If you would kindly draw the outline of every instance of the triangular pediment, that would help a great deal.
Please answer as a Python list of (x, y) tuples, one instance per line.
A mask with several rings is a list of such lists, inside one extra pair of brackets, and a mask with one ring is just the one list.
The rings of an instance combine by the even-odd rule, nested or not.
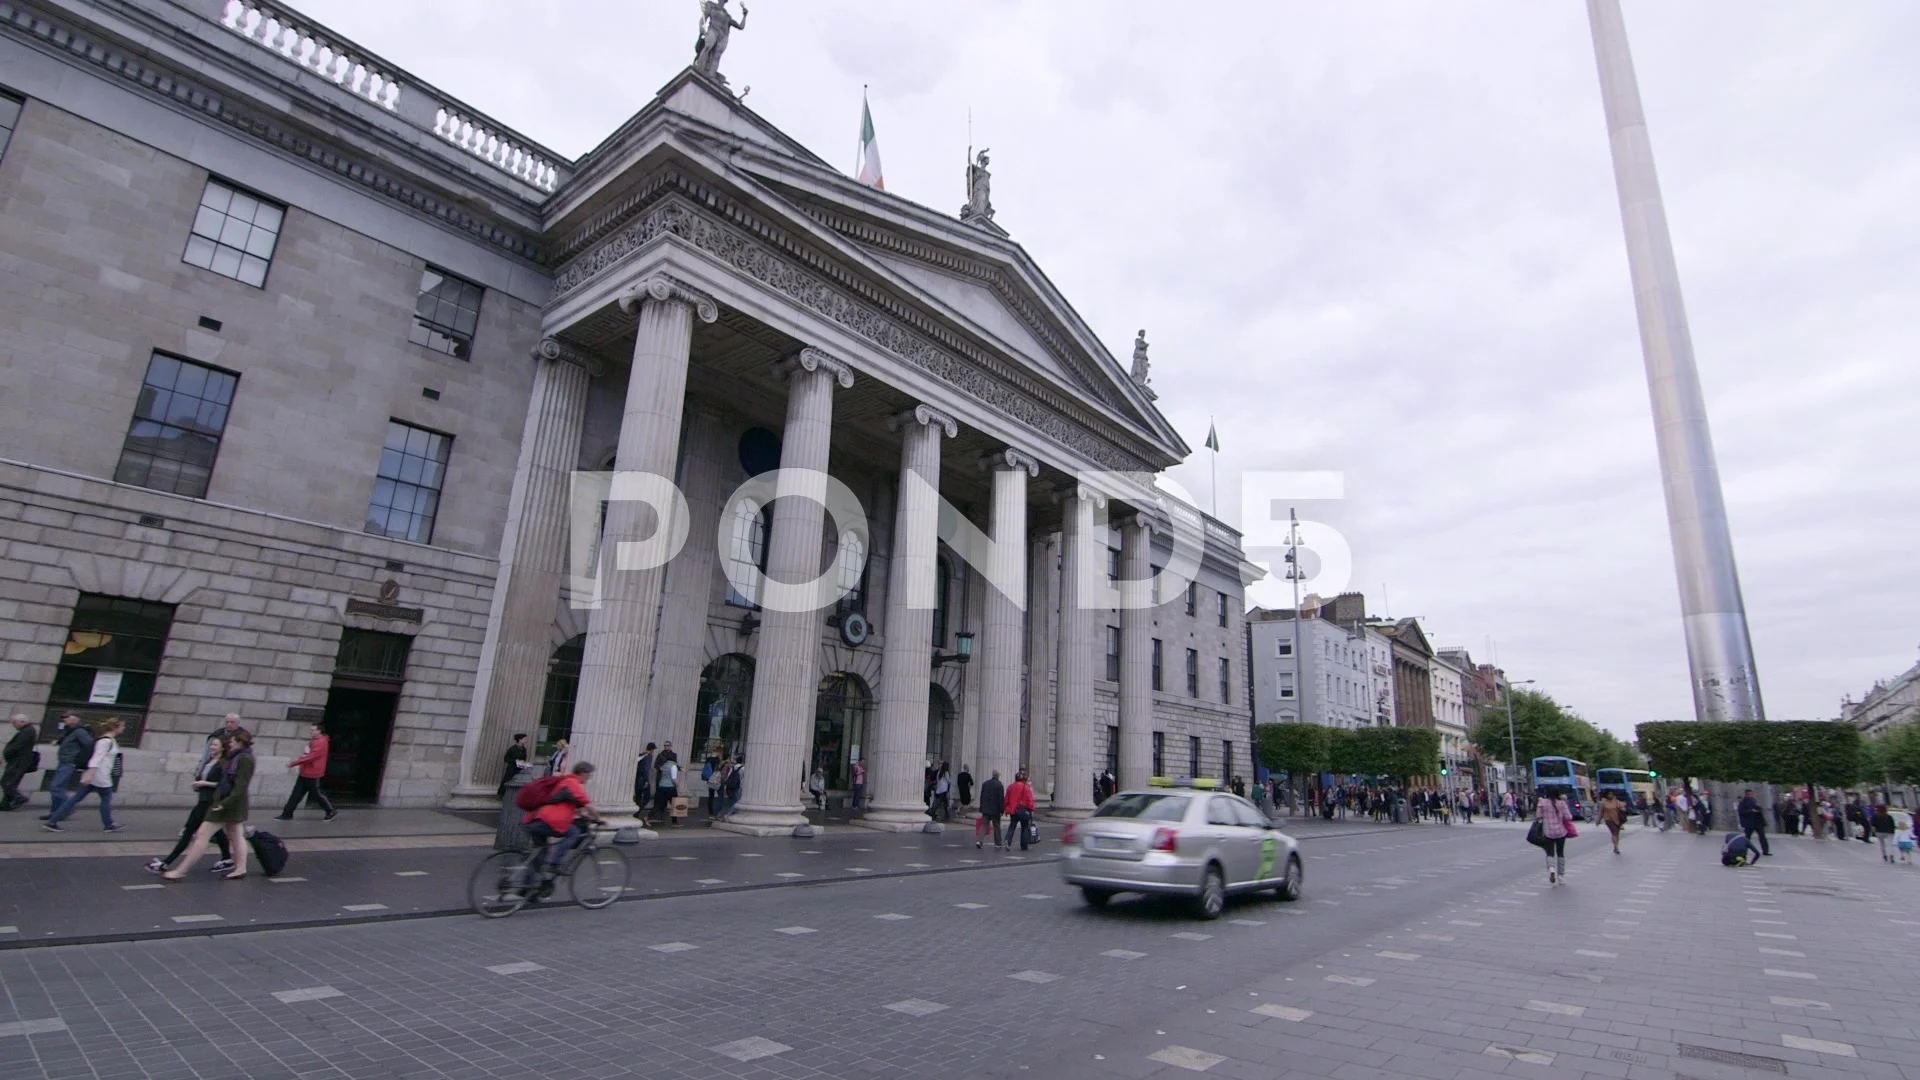
[(556, 237), (564, 289), (568, 261), (585, 252), (657, 199), (679, 192), (757, 238), (771, 242), (910, 315), (910, 320), (1000, 369), (1017, 369), (1042, 398), (1051, 397), (1136, 446), (1135, 457), (1159, 469), (1183, 459), (1188, 447), (1017, 243), (999, 231), (980, 228), (853, 180), (746, 108), (724, 88), (690, 70), (680, 74), (603, 144), (581, 159), (570, 182), (553, 199), (547, 225)]

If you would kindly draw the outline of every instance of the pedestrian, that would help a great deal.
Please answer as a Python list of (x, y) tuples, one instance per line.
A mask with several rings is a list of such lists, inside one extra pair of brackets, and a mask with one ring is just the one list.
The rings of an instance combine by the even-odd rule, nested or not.
[(1737, 822), (1751, 846), (1756, 840), (1759, 853), (1757, 857), (1772, 857), (1767, 837), (1766, 815), (1759, 805), (1752, 789), (1746, 789), (1737, 807)]
[[(191, 785), (197, 798), (172, 849), (166, 856), (150, 860), (145, 867), (148, 872), (158, 874), (168, 870), (187, 848), (204, 820), (219, 785), (228, 740), (223, 732), (208, 736), (206, 753)], [(232, 857), (226, 833), (222, 830), (213, 832), (212, 838), (221, 850), (221, 861), (230, 862)]]
[(1566, 877), (1565, 840), (1578, 832), (1574, 829), (1572, 813), (1567, 804), (1565, 791), (1559, 787), (1547, 788), (1537, 807), (1538, 819), (1541, 825), (1546, 854), (1549, 886), (1564, 884)]
[(721, 797), (723, 802), (723, 819), (729, 819), (740, 798), (743, 785), (744, 761), (733, 761), (729, 753), (724, 763), (726, 770), (726, 779), (722, 787)]
[(1870, 818), (1873, 832), (1879, 843), (1883, 861), (1890, 864), (1895, 860), (1889, 845), (1893, 840), (1896, 829), (1896, 824), (1888, 807), (1883, 804), (1877, 804), (1872, 807)]
[(247, 877), (247, 852), (244, 828), (249, 809), (248, 793), (255, 769), (251, 732), (239, 727), (228, 742), (222, 758), (218, 786), (192, 841), (178, 863), (162, 875), (163, 880), (179, 881), (205, 851), (215, 831), (225, 831), (231, 863), (216, 863), (215, 872), (227, 868), (226, 879), (235, 880)]
[(311, 804), (317, 804), (324, 812), (324, 820), (330, 821), (337, 817), (337, 812), (320, 787), (328, 762), (330, 741), (320, 723), (312, 723), (310, 727), (310, 736), (306, 751), (288, 763), (287, 767), (298, 770), (292, 792), (276, 820), (290, 821), (304, 798)]
[(37, 727), (23, 714), (16, 713), (11, 717), (12, 733), (0, 758), (4, 768), (0, 770), (0, 811), (10, 811), (26, 804), (30, 799), (20, 791), (20, 786), (26, 775), (37, 767), (35, 746), (38, 735)]
[(509, 780), (528, 767), (529, 754), (526, 742), (528, 735), (523, 732), (513, 733), (511, 744), (504, 753), (503, 764), (503, 772), (497, 792), (497, 797), (504, 799)]
[(823, 767), (816, 765), (809, 777), (808, 784), (809, 795), (816, 806), (824, 815), (825, 804), (826, 778)]
[(724, 820), (727, 811), (726, 800), (726, 792), (735, 767), (728, 751), (722, 749), (715, 765), (710, 779), (709, 820)]
[(648, 824), (648, 818), (654, 771), (655, 756), (657, 747), (655, 743), (649, 741), (638, 759), (633, 782), (633, 800), (642, 825)]
[(972, 806), (975, 786), (975, 781), (969, 766), (964, 763), (956, 779), (958, 793), (959, 805), (964, 808)]
[(97, 795), (102, 824), (105, 832), (118, 832), (125, 827), (112, 820), (112, 798), (120, 770), (120, 751), (116, 738), (125, 725), (119, 718), (110, 718), (102, 723), (98, 736), (93, 742), (88, 763), (78, 785), (51, 813), (42, 828), (49, 831), (63, 831), (60, 824), (89, 793)]
[(1626, 816), (1626, 808), (1613, 791), (1609, 790), (1603, 794), (1599, 812), (1600, 820), (1610, 832), (1613, 854), (1620, 855), (1620, 840)]
[(852, 768), (852, 783), (853, 791), (852, 806), (853, 810), (858, 811), (862, 809), (866, 783), (866, 770), (863, 756), (854, 762)]
[(1914, 851), (1920, 843), (1920, 814), (1909, 812), (1905, 816), (1904, 827), (1897, 832), (1896, 841), (1900, 862), (1911, 865)]
[(1005, 809), (1006, 791), (997, 769), (991, 771), (990, 777), (980, 788), (980, 812), (975, 823), (974, 836), (977, 850), (982, 847), (982, 832), (991, 837), (997, 850), (1001, 849), (1000, 821)]
[(933, 785), (933, 791), (929, 814), (936, 820), (951, 820), (951, 796), (952, 778), (947, 764), (943, 761), (939, 766)]
[(1010, 850), (1015, 828), (1019, 830), (1021, 850), (1029, 849), (1032, 817), (1035, 805), (1033, 792), (1025, 770), (1020, 770), (1016, 775), (1014, 783), (1007, 789), (1005, 810), (1010, 817), (1004, 846)]
[(679, 767), (676, 755), (670, 741), (664, 744), (656, 759), (654, 795), (654, 817), (664, 815), (668, 817), (670, 827), (677, 828), (681, 826), (675, 810), (674, 802), (678, 795)]
[(50, 820), (53, 810), (73, 792), (77, 776), (92, 753), (93, 737), (76, 714), (68, 713), (62, 716), (56, 738), (56, 769), (50, 785), (50, 813), (41, 816), (42, 821)]
[(567, 774), (567, 764), (570, 751), (570, 744), (567, 738), (563, 737), (556, 740), (547, 762), (544, 775), (549, 776), (563, 776)]

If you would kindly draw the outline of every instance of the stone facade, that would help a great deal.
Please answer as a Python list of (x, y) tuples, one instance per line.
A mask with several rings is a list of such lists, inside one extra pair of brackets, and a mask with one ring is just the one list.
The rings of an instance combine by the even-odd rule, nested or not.
[[(0, 168), (0, 694), (36, 718), (82, 702), (91, 716), (131, 708), (128, 689), (152, 678), (122, 791), (128, 801), (179, 800), (202, 735), (232, 710), (262, 737), (261, 798), (278, 796), (309, 721), (324, 717), (365, 798), (393, 805), (487, 804), (512, 732), (573, 736), (575, 758), (599, 758), (595, 800), (620, 810), (640, 746), (672, 740), (690, 765), (706, 741), (748, 757), (742, 831), (779, 831), (799, 824), (806, 769), (820, 765), (836, 788), (865, 756), (878, 827), (917, 827), (918, 771), (926, 760), (1032, 774), (1056, 812), (1084, 812), (1115, 728), (1127, 732), (1129, 776), (1152, 736), (1184, 774), (1197, 737), (1202, 776), (1245, 771), (1251, 755), (1243, 610), (1250, 574), (1237, 533), (1156, 491), (1153, 478), (1188, 449), (1018, 243), (849, 180), (744, 107), (719, 79), (682, 71), (595, 152), (570, 162), (305, 20), (230, 0), (48, 0), (43, 14), (0, 19), (0, 90), (24, 103)], [(218, 436), (205, 489), (157, 490), (122, 455), (170, 390), (144, 385), (157, 354), (236, 380), (230, 401), (176, 423)], [(1118, 528), (1150, 571), (1180, 562), (1175, 537), (1192, 540), (1193, 611), (1182, 579), (1144, 609), (1117, 600), (1146, 582), (1102, 582), (1095, 561)], [(81, 623), (117, 603), (164, 627), (155, 670), (79, 670), (116, 636)], [(1163, 642), (1162, 689), (1105, 680), (1104, 631), (1125, 625), (1131, 640)], [(365, 531), (391, 504), (399, 467), (438, 479), (415, 541)], [(423, 286), (479, 307), (457, 347), (415, 325)], [(270, 245), (206, 216), (228, 189), (269, 206)], [(679, 499), (650, 507), (614, 482), (595, 527), (589, 473), (670, 480)], [(444, 469), (407, 462), (389, 442), (396, 422), (445, 440)], [(626, 560), (659, 520), (686, 527), (686, 544), (655, 562)], [(840, 591), (804, 611), (769, 600), (816, 571)], [(262, 258), (252, 282), (208, 259), (198, 234)], [(826, 476), (858, 504), (859, 528), (820, 514)]]
[(1363, 595), (1345, 594), (1331, 602), (1302, 612), (1306, 617), (1298, 622), (1300, 690), (1293, 696), (1284, 696), (1294, 680), (1295, 621), (1291, 610), (1254, 609), (1248, 616), (1254, 674), (1256, 723), (1293, 722), (1299, 720), (1344, 729), (1393, 725), (1395, 709), (1390, 640), (1365, 620)]
[(1920, 665), (1916, 665), (1892, 679), (1877, 681), (1857, 702), (1850, 699), (1842, 700), (1840, 720), (1857, 724), (1865, 735), (1877, 736), (1894, 727), (1920, 720)]

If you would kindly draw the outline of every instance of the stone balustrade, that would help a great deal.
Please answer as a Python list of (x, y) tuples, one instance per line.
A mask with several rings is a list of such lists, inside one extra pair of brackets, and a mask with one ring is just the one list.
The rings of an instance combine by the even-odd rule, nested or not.
[(444, 106), (436, 111), (434, 133), (500, 169), (550, 194), (557, 186), (559, 175), (557, 167), (545, 158), (488, 129), (481, 124)]
[(244, 0), (228, 0), (220, 22), (229, 29), (315, 73), (355, 95), (391, 111), (397, 110), (402, 88), (397, 77), (371, 66), (335, 44), (298, 25), (293, 18), (268, 6)]

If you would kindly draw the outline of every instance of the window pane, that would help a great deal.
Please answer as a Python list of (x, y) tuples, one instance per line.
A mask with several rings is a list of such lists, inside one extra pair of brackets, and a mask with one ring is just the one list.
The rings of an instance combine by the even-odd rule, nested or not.
[(223, 213), (227, 210), (231, 202), (233, 193), (231, 189), (211, 180), (203, 193), (202, 205)]
[(197, 211), (192, 231), (194, 235), (210, 240), (217, 240), (220, 235), (222, 226), (226, 219), (219, 211), (203, 206)]
[(280, 207), (265, 203), (261, 203), (253, 216), (253, 222), (257, 227), (267, 230), (276, 236), (283, 220), (283, 211)]
[(245, 283), (258, 287), (263, 286), (268, 264), (264, 261), (252, 256), (244, 256), (241, 261), (239, 272), (235, 276)]
[(277, 237), (272, 231), (256, 227), (250, 231), (244, 248), (249, 254), (263, 258), (271, 257)]

